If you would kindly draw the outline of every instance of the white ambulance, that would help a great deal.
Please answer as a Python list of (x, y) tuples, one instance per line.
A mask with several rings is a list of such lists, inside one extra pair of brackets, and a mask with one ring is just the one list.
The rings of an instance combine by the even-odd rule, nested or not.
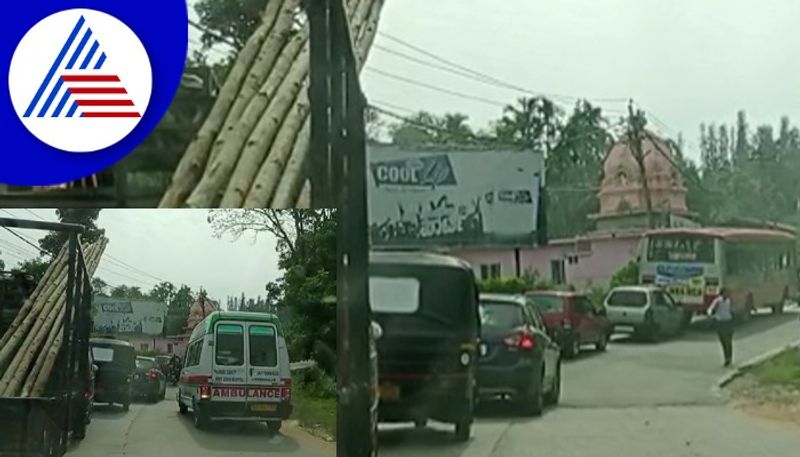
[(266, 422), (270, 432), (275, 433), (279, 430), (282, 422), (290, 416), (292, 409), (291, 398), (292, 386), (288, 353), (283, 331), (276, 315), (264, 313), (215, 311), (194, 327), (186, 352), (178, 386), (177, 399), (180, 414), (186, 414), (191, 408), (196, 428), (202, 429), (214, 421), (255, 421)]

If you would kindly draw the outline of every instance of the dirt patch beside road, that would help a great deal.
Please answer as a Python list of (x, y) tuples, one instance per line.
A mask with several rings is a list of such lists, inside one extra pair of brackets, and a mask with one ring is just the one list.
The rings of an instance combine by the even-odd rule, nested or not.
[(732, 382), (728, 387), (733, 407), (755, 417), (774, 422), (800, 430), (800, 348), (784, 352), (772, 359), (753, 368)]

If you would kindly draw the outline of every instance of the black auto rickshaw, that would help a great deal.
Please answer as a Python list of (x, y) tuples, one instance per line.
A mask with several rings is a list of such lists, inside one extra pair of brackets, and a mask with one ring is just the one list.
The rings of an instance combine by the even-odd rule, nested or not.
[(136, 354), (133, 345), (126, 341), (102, 338), (93, 338), (89, 340), (94, 363), (98, 368), (96, 373), (94, 401), (100, 403), (121, 404), (124, 410), (128, 411), (131, 400), (131, 382), (135, 367)]
[(373, 252), (370, 257), (370, 304), (374, 319), (381, 326), (382, 334), (378, 340), (379, 392), (380, 396), (379, 417), (383, 422), (400, 422), (413, 421), (417, 427), (424, 427), (428, 419), (455, 424), (456, 439), (463, 442), (469, 438), (473, 416), (477, 343), (479, 336), (479, 322), (477, 288), (472, 270), (466, 262), (449, 256), (420, 252)]

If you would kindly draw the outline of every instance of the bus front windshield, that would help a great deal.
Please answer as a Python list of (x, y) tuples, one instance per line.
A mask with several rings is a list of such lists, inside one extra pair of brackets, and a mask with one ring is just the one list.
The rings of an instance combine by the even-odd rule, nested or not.
[(714, 239), (709, 237), (678, 235), (658, 235), (649, 237), (647, 257), (648, 261), (687, 262), (710, 263), (714, 263), (715, 259), (714, 250)]

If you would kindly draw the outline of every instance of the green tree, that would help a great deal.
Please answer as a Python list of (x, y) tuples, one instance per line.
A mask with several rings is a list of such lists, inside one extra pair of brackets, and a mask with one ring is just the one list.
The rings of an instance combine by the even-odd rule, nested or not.
[(136, 286), (119, 285), (112, 288), (110, 292), (110, 297), (121, 298), (125, 298), (133, 300), (139, 300), (147, 298), (142, 292), (140, 287)]
[(435, 145), (466, 145), (476, 143), (476, 138), (474, 133), (467, 123), (468, 116), (460, 113), (445, 113), (442, 117), (424, 111), (420, 111), (408, 117), (402, 121), (389, 126), (389, 134), (393, 144), (404, 146)]
[(514, 144), (543, 153), (548, 154), (558, 141), (561, 129), (560, 116), (563, 112), (550, 100), (543, 97), (523, 98), (518, 99), (516, 105), (507, 105), (503, 111), (503, 116), (495, 125), (495, 136), (501, 142), (507, 144)]
[(164, 330), (164, 335), (176, 335), (181, 334), (186, 324), (190, 307), (194, 301), (194, 295), (190, 287), (182, 284), (172, 295), (168, 303), (167, 314), (165, 321)]
[(547, 226), (548, 236), (556, 238), (571, 237), (591, 230), (593, 222), (587, 216), (597, 210), (597, 187), (602, 176), (602, 164), (612, 139), (607, 129), (607, 124), (600, 109), (585, 101), (580, 101), (575, 106), (573, 111), (558, 134), (559, 140), (546, 159), (547, 204)]
[(19, 264), (17, 268), (21, 271), (31, 275), (37, 284), (41, 280), (50, 264), (50, 261), (42, 257), (26, 260)]
[[(327, 361), (336, 351), (336, 306), (323, 298), (336, 295), (336, 223), (334, 210), (310, 210), (296, 209), (288, 210), (250, 209), (245, 210), (212, 210), (209, 215), (209, 221), (216, 237), (228, 234), (238, 237), (249, 232), (270, 232), (277, 238), (278, 265), (284, 275), (276, 281), (268, 283), (266, 302), (275, 305), (280, 316), (283, 310), (289, 310), (288, 337), (291, 357), (296, 360), (312, 357)], [(329, 374), (334, 375), (330, 366)]]
[(242, 48), (247, 40), (261, 23), (261, 15), (265, 8), (268, 0), (199, 0), (194, 6), (200, 20), (200, 24), (209, 30), (202, 35), (202, 42), (207, 48), (219, 43), (224, 42), (228, 43), (232, 42), (237, 50)]
[(98, 295), (105, 296), (109, 293), (109, 284), (101, 278), (96, 276), (91, 279), (91, 286), (94, 293)]
[(148, 296), (154, 300), (164, 303), (169, 305), (177, 291), (174, 285), (170, 282), (164, 281), (154, 286), (148, 294)]
[[(95, 208), (83, 209), (85, 208), (60, 208), (55, 211), (61, 223), (74, 223), (83, 225), (86, 229), (81, 238), (84, 243), (92, 243), (96, 241), (105, 234), (105, 230), (100, 228), (96, 225), (101, 209)], [(68, 238), (69, 233), (63, 232), (52, 231), (39, 240), (40, 248), (54, 256), (57, 254)]]

